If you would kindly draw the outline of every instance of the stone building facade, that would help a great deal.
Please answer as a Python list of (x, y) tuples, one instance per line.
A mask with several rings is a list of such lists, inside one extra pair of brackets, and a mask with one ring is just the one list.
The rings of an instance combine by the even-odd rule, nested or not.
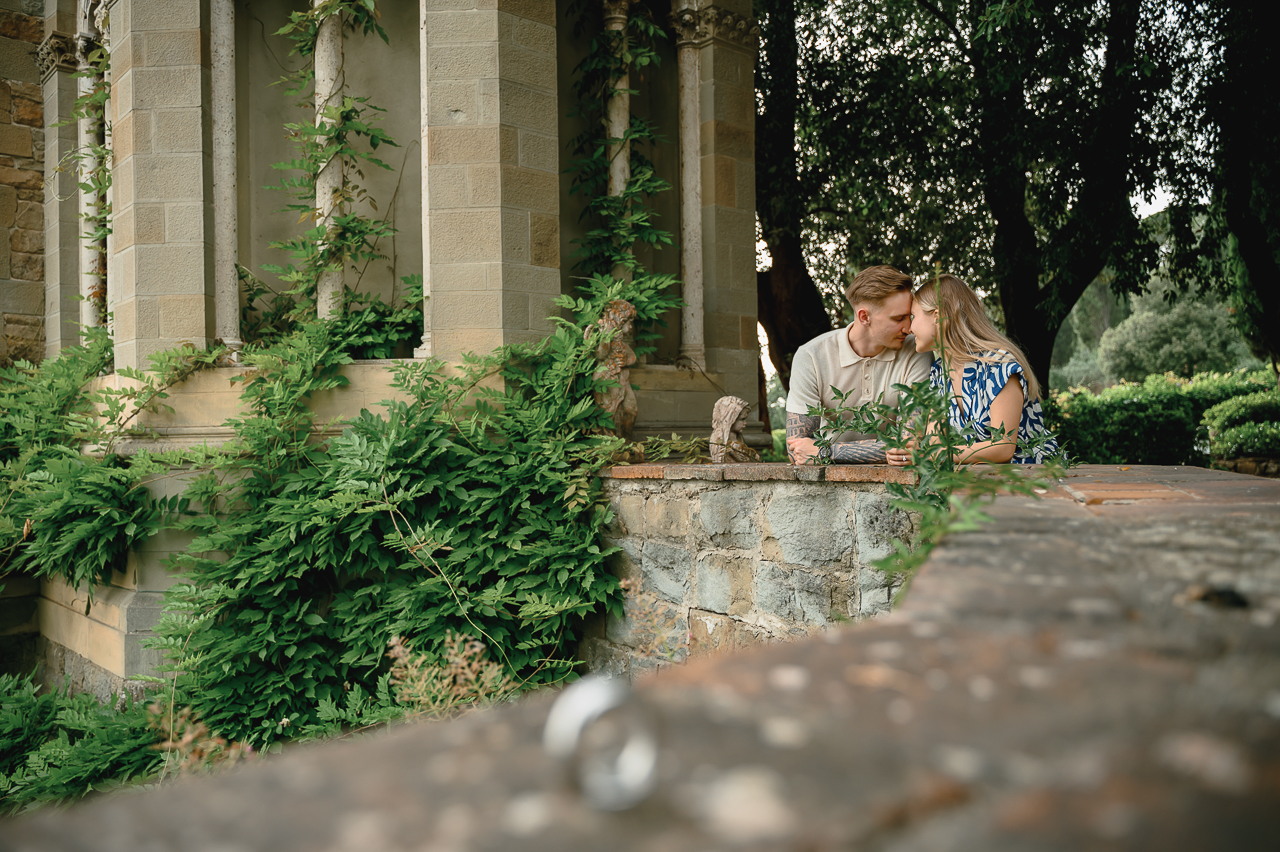
[(0, 0), (0, 365), (15, 360), (40, 361), (44, 353), (44, 171), (45, 137), (43, 114), (43, 98), (35, 55), (44, 35), (42, 3), (29, 0)]
[[(686, 308), (670, 313), (655, 355), (632, 371), (640, 408), (635, 436), (705, 433), (714, 401), (726, 392), (754, 402), (758, 397), (754, 222), (754, 70), (756, 29), (749, 0), (606, 0), (578, 5), (565, 0), (424, 0), (379, 3), (390, 44), (351, 31), (321, 38), (314, 57), (298, 57), (277, 31), (309, 0), (0, 0), (0, 171), (0, 220), (10, 231), (0, 263), (0, 298), (8, 329), (44, 328), (42, 341), (24, 330), (25, 351), (50, 357), (79, 341), (83, 325), (110, 322), (117, 368), (146, 368), (151, 354), (184, 344), (241, 343), (241, 268), (258, 275), (285, 256), (270, 244), (300, 231), (296, 215), (285, 213), (274, 164), (294, 156), (283, 124), (317, 120), (275, 81), (302, 62), (310, 62), (325, 93), (369, 96), (399, 147), (379, 150), (390, 170), (367, 169), (362, 181), (396, 231), (381, 259), (345, 282), (386, 299), (399, 299), (407, 275), (424, 276), (423, 338), (407, 357), (433, 356), (455, 363), (466, 353), (541, 338), (553, 327), (554, 298), (577, 287), (573, 254), (585, 228), (582, 196), (571, 192), (572, 141), (585, 127), (575, 113), (574, 73), (594, 33), (631, 15), (647, 15), (665, 27), (658, 65), (633, 74), (621, 112), (654, 121), (664, 139), (644, 152), (673, 189), (652, 199), (661, 225), (676, 235), (673, 248), (640, 251), (646, 268), (679, 276)], [(49, 656), (84, 674), (85, 683), (112, 684), (149, 670), (154, 661), (140, 647), (158, 614), (157, 599), (170, 582), (162, 557), (185, 544), (175, 538), (134, 554), (87, 614), (77, 592), (47, 582), (38, 597), (38, 619)], [(165, 448), (218, 440), (238, 404), (228, 365), (170, 391), (173, 411), (148, 416), (157, 443)], [(100, 199), (78, 189), (95, 138), (109, 144), (111, 235), (95, 245), (84, 240), (84, 216)], [(100, 47), (109, 53), (107, 129), (75, 118), (75, 99), (95, 84), (88, 57)], [(324, 406), (338, 417), (378, 402), (387, 370), (360, 364), (351, 386)], [(747, 440), (764, 445), (770, 438), (754, 423)]]

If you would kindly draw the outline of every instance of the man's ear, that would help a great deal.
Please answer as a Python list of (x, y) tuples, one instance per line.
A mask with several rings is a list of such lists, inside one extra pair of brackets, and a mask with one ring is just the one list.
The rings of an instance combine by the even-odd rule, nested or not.
[(870, 322), (870, 310), (865, 306), (860, 306), (855, 309), (855, 320), (862, 325), (868, 325)]

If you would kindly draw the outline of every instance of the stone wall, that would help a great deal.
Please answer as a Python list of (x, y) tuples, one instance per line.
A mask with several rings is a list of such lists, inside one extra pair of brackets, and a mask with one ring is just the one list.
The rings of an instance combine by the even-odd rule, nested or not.
[(620, 549), (611, 562), (614, 572), (631, 582), (624, 617), (600, 622), (589, 633), (580, 650), (591, 669), (629, 676), (668, 661), (805, 635), (838, 622), (860, 620), (889, 610), (896, 581), (869, 566), (892, 551), (892, 541), (914, 537), (916, 518), (891, 507), (885, 483), (911, 474), (881, 466), (843, 466), (826, 470), (779, 464), (747, 465), (637, 465), (605, 471), (605, 491), (616, 517), (606, 540)]
[(0, 364), (19, 359), (39, 362), (44, 354), (44, 238), (43, 200), (44, 159), (43, 98), (34, 53), (43, 36), (43, 22), (39, 15), (39, 4), (0, 1)]

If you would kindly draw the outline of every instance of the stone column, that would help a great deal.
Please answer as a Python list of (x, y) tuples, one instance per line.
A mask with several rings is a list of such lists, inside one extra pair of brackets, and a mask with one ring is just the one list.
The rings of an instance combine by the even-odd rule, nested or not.
[[(333, 124), (321, 114), (326, 107), (340, 104), (342, 85), (343, 41), (341, 15), (331, 15), (320, 24), (314, 54), (314, 90), (317, 126)], [(316, 179), (316, 196), (315, 203), (318, 216), (317, 224), (322, 225), (327, 229), (332, 226), (336, 194), (342, 189), (344, 165), (340, 157), (335, 156), (324, 165)], [(321, 274), (317, 282), (317, 310), (320, 317), (327, 317), (343, 307), (343, 264)], [(324, 0), (313, 0), (313, 5), (318, 7), (324, 4)]]
[(751, 17), (751, 0), (726, 0), (723, 5), (706, 7), (700, 11), (706, 35), (700, 49), (701, 170), (705, 324), (707, 369), (723, 374), (726, 392), (750, 401), (759, 401), (755, 229), (755, 175), (754, 134), (755, 114), (754, 65), (759, 26)]
[[(80, 263), (79, 237), (80, 229), (77, 177), (75, 168), (58, 168), (65, 163), (71, 163), (78, 143), (77, 128), (71, 120), (76, 96), (76, 81), (71, 75), (77, 68), (74, 34), (75, 3), (61, 2), (58, 9), (46, 18), (46, 35), (37, 52), (43, 94), (45, 149), (44, 176), (44, 277), (45, 357), (54, 357), (63, 349), (79, 343), (80, 305), (79, 301)], [(37, 174), (34, 189), (41, 189)]]
[(555, 52), (555, 0), (497, 0), (490, 9), (460, 8), (456, 0), (426, 0), (426, 91), (428, 134), (424, 160), (427, 170), (430, 261), (432, 354), (446, 360), (458, 360), (464, 352), (486, 353), (497, 346), (542, 338), (550, 331), (553, 302), (559, 293), (559, 164)]
[(214, 335), (214, 216), (212, 176), (210, 66), (206, 43), (211, 0), (113, 0), (109, 6), (114, 162), (114, 231), (108, 267), (108, 300), (115, 317), (115, 358), (117, 367), (147, 367), (150, 354), (186, 343), (207, 349)]
[[(629, 74), (622, 74), (615, 83), (616, 92), (607, 104), (606, 117), (608, 139), (617, 140), (609, 145), (610, 166), (607, 192), (612, 196), (620, 195), (630, 178), (630, 143), (623, 140), (630, 126)], [(603, 0), (604, 14), (604, 29), (608, 32), (621, 33), (619, 50), (625, 50), (627, 21), (632, 0)]]
[(671, 17), (676, 30), (678, 77), (681, 220), (681, 267), (683, 308), (682, 313), (680, 355), (682, 365), (702, 369), (706, 367), (704, 320), (700, 94), (700, 51), (708, 33), (693, 0), (682, 0), (682, 5)]
[[(102, 307), (105, 303), (106, 274), (105, 237), (92, 239), (90, 219), (99, 215), (106, 201), (97, 192), (81, 189), (79, 193), (79, 213), (82, 230), (80, 236), (80, 324), (85, 327), (96, 327), (103, 323)], [(87, 185), (102, 166), (101, 158), (93, 152), (104, 144), (104, 127), (100, 116), (86, 115), (78, 120), (79, 170), (82, 185)], [(83, 74), (91, 73), (93, 69), (89, 62), (90, 54), (101, 47), (100, 35), (91, 20), (81, 21), (82, 27), (76, 38), (78, 71)], [(91, 95), (100, 81), (94, 77), (81, 77), (76, 79), (78, 97)]]
[(238, 221), (235, 74), (235, 17), (234, 0), (213, 0), (210, 45), (211, 50), (212, 138), (214, 213), (215, 334), (231, 351), (233, 360), (239, 359), (236, 353), (244, 346), (240, 336), (240, 293), (238, 270)]
[(428, 22), (428, 12), (429, 0), (420, 0), (419, 24), (420, 28), (419, 55), (421, 173), (420, 177), (421, 207), (423, 298), (423, 334), (419, 345), (414, 351), (415, 358), (427, 358), (433, 355), (432, 336), (431, 295), (430, 211), (429, 150), (429, 120), (430, 108)]

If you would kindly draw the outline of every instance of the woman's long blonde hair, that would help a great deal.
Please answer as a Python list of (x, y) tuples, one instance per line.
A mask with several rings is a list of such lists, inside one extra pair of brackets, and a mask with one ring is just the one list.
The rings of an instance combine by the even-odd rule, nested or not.
[[(920, 287), (914, 294), (915, 300), (928, 311), (940, 308), (938, 318), (939, 336), (949, 358), (962, 362), (975, 361), (994, 363), (1016, 360), (1020, 365), (1028, 387), (1029, 400), (1040, 397), (1040, 386), (1022, 350), (1000, 332), (988, 316), (976, 294), (960, 279), (953, 275), (945, 274), (934, 277)], [(1001, 349), (1012, 358), (986, 354)]]

